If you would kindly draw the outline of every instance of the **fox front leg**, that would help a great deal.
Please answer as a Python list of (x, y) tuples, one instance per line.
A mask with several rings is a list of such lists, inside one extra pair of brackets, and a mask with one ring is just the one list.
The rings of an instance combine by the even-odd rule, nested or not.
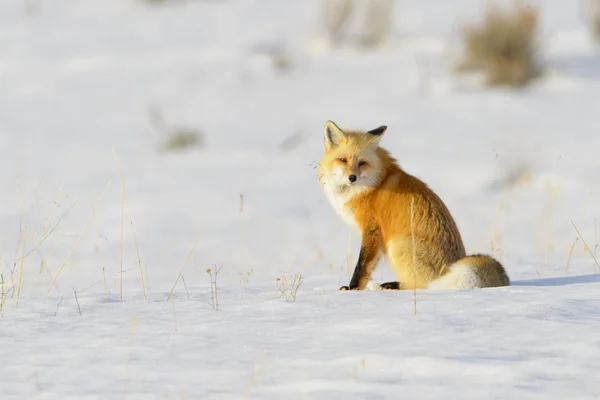
[(363, 290), (369, 281), (372, 273), (381, 257), (383, 242), (380, 228), (377, 226), (369, 226), (364, 229), (361, 241), (361, 247), (358, 260), (356, 265), (349, 286), (341, 286), (340, 290)]

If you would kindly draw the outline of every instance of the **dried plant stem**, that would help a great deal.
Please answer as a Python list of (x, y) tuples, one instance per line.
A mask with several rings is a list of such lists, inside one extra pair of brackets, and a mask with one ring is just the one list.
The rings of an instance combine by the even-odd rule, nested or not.
[(416, 271), (416, 243), (414, 231), (414, 196), (411, 200), (411, 231), (412, 251), (413, 273), (414, 278), (413, 287), (413, 312), (415, 316), (417, 313), (417, 301), (416, 288), (417, 284)]
[[(22, 277), (24, 247), (26, 246), (25, 241), (25, 196), (22, 189), (20, 182), (20, 177), (17, 172), (17, 191), (19, 199), (19, 203), (21, 211), (20, 215), (19, 226), (19, 238), (17, 243), (17, 247), (15, 253), (15, 262), (13, 266), (13, 270), (11, 272), (11, 281), (13, 288), (15, 287), (14, 278), (14, 273), (18, 265), (20, 265), (21, 273)], [(20, 250), (21, 252), (20, 262), (16, 260)], [(19, 299), (19, 293), (17, 296), (16, 307), (18, 307)], [(15, 293), (13, 289), (11, 298), (14, 298)], [(19, 292), (20, 290), (20, 284), (19, 286)]]
[[(176, 280), (171, 289), (169, 293), (168, 300), (170, 300), (172, 296), (172, 294), (179, 280), (183, 277), (183, 273), (189, 261), (193, 255), (198, 244), (200, 239), (200, 236), (198, 236), (185, 261), (184, 264), (181, 269)], [(186, 290), (187, 292), (187, 287)], [(189, 298), (189, 293), (188, 296)]]
[(550, 243), (552, 223), (553, 197), (552, 189), (550, 188), (548, 189), (547, 210), (547, 220), (546, 235), (545, 246), (544, 269), (544, 274), (547, 275), (548, 263), (548, 256), (550, 249)]
[(20, 299), (21, 290), (23, 282), (23, 271), (24, 267), (25, 249), (26, 245), (25, 240), (25, 231), (22, 231), (22, 235), (21, 240), (22, 241), (21, 248), (21, 252), (22, 252), (19, 265), (19, 278), (17, 292), (17, 297), (15, 307), (19, 308), (18, 307)]
[(80, 317), (82, 314), (80, 306), (75, 288), (73, 288), (73, 290), (77, 306)]
[(3, 273), (0, 273), (1, 296), (0, 299), (0, 313), (2, 316), (3, 318), (4, 314), (5, 294), (4, 285), (4, 277)]
[[(102, 280), (99, 280), (94, 283), (88, 286), (84, 289), (80, 291), (80, 293), (84, 292), (99, 284), (100, 283), (102, 283)], [(119, 272), (114, 273), (111, 275), (109, 275), (109, 277), (113, 277), (119, 274), (121, 274), (120, 270)], [(131, 271), (131, 269), (127, 269), (123, 270), (123, 274), (125, 272)]]
[(295, 302), (297, 295), (297, 293), (303, 281), (303, 275), (300, 273), (296, 273), (292, 275), (291, 273), (285, 273), (281, 278), (277, 277), (276, 279), (277, 285), (277, 291), (274, 297), (278, 298), (285, 297), (286, 301), (290, 302)]
[[(105, 266), (106, 266), (102, 250), (100, 243), (100, 236), (101, 238), (96, 212), (96, 206), (93, 201), (93, 198), (91, 198), (92, 207), (93, 211), (93, 219), (97, 240), (98, 252), (100, 257), (102, 274), (106, 298), (107, 300), (109, 297), (109, 293), (106, 278), (106, 270)], [(110, 185), (112, 181), (110, 180), (107, 185), (105, 192)], [(92, 196), (90, 192), (90, 197)]]
[(182, 282), (187, 295), (188, 300), (190, 297), (190, 296), (185, 279), (184, 278), (184, 277), (182, 273), (181, 278)]
[(85, 232), (91, 220), (91, 216), (87, 221), (82, 230), (78, 236), (75, 242), (69, 251), (65, 259), (51, 283), (46, 293), (46, 297), (50, 292), (51, 290), (54, 286), (60, 274), (61, 274), (65, 267), (72, 254), (77, 246), (81, 238)]
[(591, 249), (587, 244), (583, 238), (581, 234), (576, 226), (572, 220), (571, 222), (575, 229), (578, 235), (591, 256), (595, 264), (594, 269), (594, 273), (596, 273), (596, 268), (597, 266), (600, 270), (600, 265), (597, 260), (594, 254), (591, 250)]
[[(71, 205), (61, 216), (56, 223), (42, 238), (34, 248), (27, 252), (21, 257), (15, 261), (15, 265), (35, 252), (37, 252), (42, 245), (45, 241), (57, 228), (64, 217), (73, 209), (77, 203), (75, 200)], [(51, 214), (50, 219), (53, 218)]]
[[(491, 252), (495, 253), (496, 250), (500, 248), (501, 243), (502, 239), (502, 231), (500, 227), (501, 223), (501, 215), (503, 207), (504, 201), (505, 192), (504, 188), (500, 185), (499, 190), (497, 209), (496, 218), (495, 216), (493, 234), (491, 242)], [(499, 154), (496, 151), (496, 160), (498, 176), (498, 180), (501, 181), (500, 162)]]
[[(50, 293), (51, 290), (54, 286), (60, 274), (61, 274), (65, 267), (72, 254), (76, 248), (83, 235), (87, 229), (87, 228), (93, 219), (95, 214), (95, 211), (91, 213), (91, 214), (79, 235), (78, 236), (75, 242), (69, 251), (64, 261), (58, 271), (47, 291), (46, 296)], [(95, 209), (99, 206), (103, 199), (107, 189), (110, 184), (110, 181), (105, 189), (97, 203)]]
[(144, 295), (144, 299), (147, 299), (145, 283), (139, 248), (134, 228), (131, 212), (129, 205), (127, 201), (127, 197), (125, 189), (124, 178), (122, 170), (120, 174), (122, 185), (123, 195), (127, 207), (127, 211), (132, 232), (132, 236), (134, 240), (134, 244), (136, 251), (137, 259), (139, 268), (142, 288)]
[[(600, 166), (599, 166), (595, 176), (590, 186), (584, 207), (582, 211), (582, 213), (578, 222), (578, 225), (581, 225), (585, 216), (595, 185), (597, 179), (600, 174)], [(567, 263), (566, 269), (568, 269), (568, 263), (570, 261), (571, 255), (577, 240), (577, 235), (574, 239), (570, 249), (569, 258), (569, 260)]]
[(565, 270), (565, 274), (569, 273), (568, 272), (569, 267), (571, 258), (576, 244), (579, 239), (579, 237), (576, 237), (569, 251), (568, 258)]
[(214, 270), (211, 270), (209, 267), (206, 271), (209, 275), (211, 287), (211, 298), (209, 303), (215, 311), (219, 311), (218, 288), (217, 281), (218, 275), (222, 267), (216, 267), (216, 265)]
[(117, 167), (117, 171), (121, 179), (121, 208), (120, 231), (120, 255), (119, 253), (120, 267), (120, 301), (124, 300), (123, 299), (123, 248), (124, 210), (124, 182), (122, 178), (121, 171), (116, 151), (113, 147), (113, 152), (115, 160)]
[(594, 254), (597, 254), (597, 250), (599, 245), (598, 246), (597, 237), (597, 221), (595, 217), (594, 220)]
[(54, 315), (56, 317), (57, 314), (60, 306), (63, 300), (63, 296), (61, 296), (56, 308)]

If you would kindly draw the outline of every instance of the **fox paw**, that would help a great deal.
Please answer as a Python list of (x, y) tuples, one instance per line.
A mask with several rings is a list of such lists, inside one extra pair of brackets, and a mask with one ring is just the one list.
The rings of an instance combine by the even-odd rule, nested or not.
[(349, 286), (342, 286), (338, 289), (341, 291), (343, 291), (350, 290)]

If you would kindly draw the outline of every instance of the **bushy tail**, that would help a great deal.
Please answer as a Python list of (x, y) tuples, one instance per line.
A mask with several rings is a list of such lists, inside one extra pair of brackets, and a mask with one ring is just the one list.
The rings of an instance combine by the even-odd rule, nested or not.
[(439, 278), (429, 283), (428, 289), (461, 289), (491, 287), (506, 286), (510, 285), (510, 280), (501, 264), (496, 260), (490, 256), (481, 254), (474, 255), (465, 257), (450, 265), (447, 272)]

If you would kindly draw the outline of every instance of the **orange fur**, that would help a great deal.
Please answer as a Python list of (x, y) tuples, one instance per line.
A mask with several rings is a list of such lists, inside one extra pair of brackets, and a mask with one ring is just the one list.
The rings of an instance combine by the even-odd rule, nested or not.
[[(334, 208), (346, 222), (358, 230), (362, 236), (361, 250), (356, 268), (348, 289), (363, 289), (370, 280), (370, 276), (382, 254), (386, 255), (399, 280), (401, 289), (426, 288), (433, 282), (436, 288), (504, 286), (511, 282), (499, 262), (487, 255), (477, 255), (466, 257), (465, 249), (457, 226), (445, 204), (425, 183), (404, 171), (390, 153), (378, 145), (387, 128), (383, 126), (369, 132), (355, 131), (343, 131), (329, 120), (325, 126), (325, 153), (321, 161), (319, 171), (320, 182)], [(411, 207), (414, 203), (413, 224), (411, 228)], [(348, 180), (351, 175), (357, 176), (355, 182)], [(450, 273), (445, 280), (436, 280)]]

